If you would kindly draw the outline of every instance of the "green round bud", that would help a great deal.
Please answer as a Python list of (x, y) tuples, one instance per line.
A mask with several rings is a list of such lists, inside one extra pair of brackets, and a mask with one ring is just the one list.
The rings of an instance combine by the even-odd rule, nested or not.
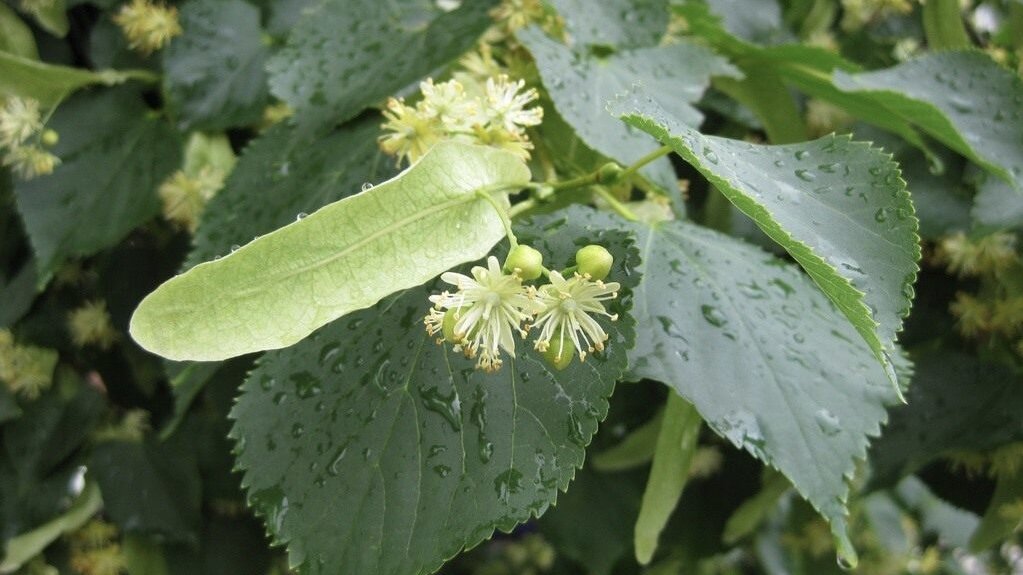
[(546, 361), (560, 371), (568, 367), (571, 362), (576, 350), (572, 340), (568, 338), (561, 338), (560, 334), (552, 338), (546, 350), (542, 354)]
[(592, 244), (579, 249), (576, 254), (577, 271), (581, 274), (588, 275), (595, 280), (602, 280), (606, 278), (610, 272), (614, 260), (612, 255), (602, 246)]
[(543, 256), (539, 251), (529, 246), (523, 245), (516, 245), (509, 253), (505, 261), (504, 266), (505, 272), (511, 273), (519, 269), (519, 277), (525, 280), (533, 280), (539, 278), (542, 273)]
[(597, 181), (603, 184), (610, 185), (616, 183), (620, 178), (625, 169), (622, 166), (614, 162), (609, 162), (600, 167), (597, 174)]
[(41, 136), (41, 140), (44, 145), (51, 147), (57, 144), (59, 140), (59, 135), (53, 129), (47, 129), (43, 131)]

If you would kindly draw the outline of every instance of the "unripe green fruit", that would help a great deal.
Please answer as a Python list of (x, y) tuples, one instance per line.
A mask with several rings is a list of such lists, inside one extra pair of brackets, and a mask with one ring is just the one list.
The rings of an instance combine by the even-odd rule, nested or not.
[(581, 274), (588, 275), (595, 280), (602, 280), (606, 278), (610, 272), (614, 260), (612, 255), (602, 246), (592, 244), (577, 250), (576, 257), (577, 271)]
[(442, 332), (444, 340), (453, 344), (458, 343), (458, 339), (455, 334), (455, 326), (457, 322), (456, 314), (459, 310), (455, 309), (450, 309), (445, 312), (442, 327)]
[(51, 147), (57, 144), (59, 140), (59, 135), (54, 130), (50, 129), (46, 129), (41, 136), (41, 140), (44, 145)]
[(511, 273), (518, 269), (520, 278), (526, 280), (533, 280), (539, 278), (542, 273), (543, 256), (539, 251), (529, 246), (523, 245), (517, 245), (511, 250), (506, 259), (504, 265), (505, 272)]
[(552, 338), (546, 351), (542, 352), (544, 359), (558, 370), (564, 370), (571, 362), (576, 350), (574, 345), (571, 339), (567, 338), (561, 339), (560, 334)]

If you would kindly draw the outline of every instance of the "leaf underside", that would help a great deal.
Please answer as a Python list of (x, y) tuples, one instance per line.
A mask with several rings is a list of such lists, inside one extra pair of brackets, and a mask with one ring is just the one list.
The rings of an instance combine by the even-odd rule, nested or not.
[[(438, 144), (426, 157), (398, 176), (374, 188), (325, 206), (315, 213), (257, 239), (218, 260), (201, 264), (163, 284), (140, 303), (131, 321), (130, 333), (140, 345), (169, 359), (208, 361), (291, 345), (327, 323), (350, 312), (372, 306), (384, 296), (419, 284), (452, 267), (484, 256), (505, 234), (497, 208), (479, 195), (522, 187), (531, 177), (526, 165), (512, 154), (494, 149), (455, 143)], [(494, 201), (508, 201), (499, 193)]]

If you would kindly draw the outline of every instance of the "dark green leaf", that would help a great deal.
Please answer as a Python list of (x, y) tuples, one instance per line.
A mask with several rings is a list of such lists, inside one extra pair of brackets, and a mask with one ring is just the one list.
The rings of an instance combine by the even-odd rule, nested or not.
[(538, 523), (541, 533), (555, 544), (557, 551), (586, 567), (588, 575), (610, 575), (614, 567), (631, 548), (632, 529), (639, 511), (640, 502), (643, 492), (645, 473), (640, 471), (610, 474), (602, 473), (587, 467), (578, 472), (568, 491), (559, 497), (557, 506), (544, 515)]
[(707, 229), (680, 222), (667, 222), (642, 231), (639, 239), (645, 272), (636, 296), (637, 345), (630, 355), (630, 380), (645, 378), (665, 382), (694, 404), (712, 429), (784, 474), (830, 522), (844, 553), (851, 551), (845, 532), (847, 477), (855, 470), (855, 460), (865, 456), (868, 436), (878, 434), (886, 417), (885, 404), (894, 401), (894, 393), (869, 349), (844, 318), (799, 270), (756, 248)]
[(0, 425), (13, 419), (19, 418), (22, 412), (15, 398), (6, 385), (0, 385)]
[(625, 120), (668, 144), (799, 262), (824, 292), (848, 318), (885, 367), (894, 385), (896, 378), (890, 357), (896, 353), (895, 339), (910, 308), (920, 252), (914, 210), (899, 171), (891, 157), (865, 143), (852, 142), (850, 138), (831, 135), (812, 142), (780, 146), (766, 146), (700, 134), (640, 94), (618, 104)]
[(878, 488), (889, 486), (921, 466), (951, 450), (989, 450), (1011, 442), (1023, 440), (1023, 420), (1018, 416), (1023, 410), (1023, 396), (1019, 392), (1020, 378), (1002, 365), (982, 362), (962, 353), (942, 351), (922, 355), (916, 358), (916, 374), (907, 396), (908, 404), (892, 410), (891, 419), (882, 438), (870, 449), (871, 485)]
[(265, 355), (242, 389), (242, 395), (232, 414), (238, 455), (251, 505), (264, 517), (277, 542), (288, 543), (290, 562), (309, 574), (344, 572), (404, 575), (431, 573), (448, 557), (489, 537), (495, 529), (507, 530), (550, 507), (583, 461), (584, 449), (607, 410), (607, 398), (625, 367), (625, 351), (632, 341), (633, 323), (626, 310), (635, 281), (636, 255), (621, 232), (599, 230), (591, 211), (580, 207), (559, 218), (548, 218), (519, 231), (519, 239), (546, 253), (549, 264), (570, 260), (579, 242), (605, 244), (617, 258), (611, 277), (623, 285), (621, 297), (610, 306), (622, 316), (609, 325), (610, 340), (606, 351), (556, 372), (523, 341), (497, 374), (474, 370), (472, 362), (437, 344), (418, 325), (429, 306), (426, 297), (431, 290), (414, 288), (334, 323), (293, 347)]
[(92, 475), (97, 481), (103, 496), (105, 512), (124, 532), (153, 535), (172, 541), (198, 542), (198, 531), (200, 516), (200, 483), (198, 470), (194, 454), (183, 446), (156, 442), (118, 441), (99, 443), (93, 448), (89, 468)]
[(179, 113), (183, 127), (189, 129), (218, 130), (252, 123), (260, 118), (268, 96), (265, 62), (268, 51), (261, 38), (260, 15), (256, 8), (241, 0), (197, 0), (186, 4), (181, 11), (180, 19), (184, 34), (172, 42), (163, 53), (165, 90), (171, 107)]
[(305, 13), (290, 35), (288, 45), (269, 61), (268, 67), (272, 92), (295, 108), (299, 125), (306, 129), (329, 123), (337, 124), (353, 117), (363, 109), (380, 101), (453, 60), (472, 47), (478, 37), (491, 23), (488, 13), (495, 0), (475, 0), (463, 3), (453, 11), (447, 12), (434, 3), (415, 0), (396, 0), (389, 2), (374, 0), (326, 0)]
[(159, 202), (155, 190), (160, 181), (179, 164), (181, 144), (177, 134), (159, 119), (151, 117), (137, 92), (125, 89), (90, 93), (69, 100), (58, 109), (49, 125), (62, 136), (54, 151), (63, 161), (53, 174), (17, 183), (16, 188), (17, 204), (36, 255), (40, 283), (46, 282), (57, 268), (68, 258), (91, 255), (120, 241), (127, 233), (159, 212)]
[[(533, 55), (545, 86), (558, 112), (588, 147), (624, 165), (631, 164), (658, 148), (656, 142), (607, 113), (607, 103), (639, 84), (659, 95), (659, 101), (673, 114), (688, 125), (698, 126), (704, 117), (692, 104), (699, 100), (709, 84), (711, 75), (735, 76), (739, 73), (723, 59), (703, 47), (688, 43), (618, 52), (602, 59), (581, 49), (573, 50), (549, 38), (536, 27), (519, 31), (518, 38)], [(670, 162), (665, 159), (643, 169), (642, 173), (666, 191), (674, 192), (678, 185)]]
[(394, 175), (393, 161), (382, 155), (377, 146), (380, 118), (373, 118), (353, 123), (331, 133), (313, 138), (300, 136), (294, 128), (283, 124), (276, 125), (251, 143), (242, 155), (222, 190), (207, 205), (194, 241), (195, 245), (185, 264), (187, 268), (230, 252), (232, 246), (241, 245), (294, 221), (299, 213), (311, 213), (323, 206), (359, 191), (363, 183), (384, 181)]
[(1023, 194), (1023, 117), (1023, 82), (1018, 75), (1002, 67), (982, 52), (963, 52), (947, 51), (927, 55), (885, 70), (852, 74), (837, 71), (834, 78), (836, 86), (849, 92), (868, 93), (884, 108), (899, 115), (942, 143), (1001, 176)]
[(601, 45), (617, 49), (629, 47), (648, 46), (656, 45), (664, 35), (668, 26), (668, 0), (603, 0), (599, 2), (592, 2), (585, 0), (548, 0), (563, 19), (570, 39), (574, 46)]

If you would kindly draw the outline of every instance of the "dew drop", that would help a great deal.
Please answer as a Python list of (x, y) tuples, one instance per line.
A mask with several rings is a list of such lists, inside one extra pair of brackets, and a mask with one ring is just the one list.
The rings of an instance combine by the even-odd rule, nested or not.
[(841, 424), (839, 418), (827, 409), (820, 409), (815, 414), (815, 420), (819, 428), (828, 436), (836, 436), (841, 430)]
[(712, 325), (716, 327), (723, 327), (728, 323), (727, 320), (716, 307), (706, 304), (701, 306), (701, 312), (705, 320)]
[(804, 181), (809, 182), (815, 181), (816, 175), (812, 171), (805, 169), (795, 170), (795, 175), (800, 179)]
[(374, 187), (373, 183), (368, 182), (364, 182), (361, 187), (361, 191), (365, 192), (368, 191)]
[(304, 212), (300, 212), (296, 217), (296, 221), (300, 221), (308, 217), (308, 214)]

